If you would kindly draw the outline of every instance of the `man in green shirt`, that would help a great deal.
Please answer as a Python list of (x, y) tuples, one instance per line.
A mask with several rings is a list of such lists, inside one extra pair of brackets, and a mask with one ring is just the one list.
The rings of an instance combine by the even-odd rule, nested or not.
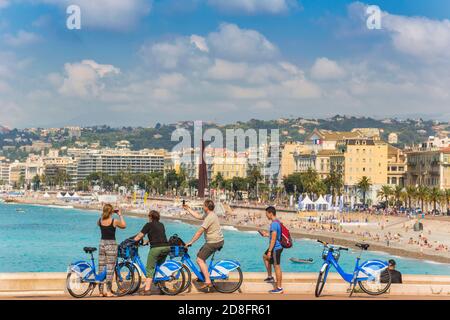
[(224, 244), (224, 239), (220, 224), (219, 218), (214, 211), (215, 207), (213, 200), (205, 200), (203, 208), (206, 214), (204, 215), (192, 209), (187, 205), (183, 205), (183, 208), (191, 214), (195, 218), (204, 220), (201, 226), (190, 241), (185, 245), (190, 246), (195, 243), (204, 233), (205, 243), (199, 251), (197, 255), (197, 262), (205, 278), (205, 281), (203, 289), (208, 289), (212, 287), (212, 285), (207, 266), (206, 261), (211, 255), (222, 248)]

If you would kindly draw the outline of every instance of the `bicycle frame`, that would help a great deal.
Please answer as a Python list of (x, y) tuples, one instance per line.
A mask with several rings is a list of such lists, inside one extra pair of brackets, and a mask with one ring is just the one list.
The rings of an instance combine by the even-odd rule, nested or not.
[[(342, 278), (349, 283), (356, 283), (360, 281), (365, 281), (373, 279), (373, 275), (366, 272), (365, 267), (372, 265), (382, 265), (387, 267), (386, 263), (380, 260), (369, 260), (365, 262), (361, 265), (359, 264), (361, 259), (361, 254), (357, 257), (353, 273), (346, 273), (340, 266), (338, 262), (334, 257), (333, 254), (334, 251), (330, 249), (328, 253), (324, 263), (322, 266), (321, 271), (325, 271), (324, 278), (325, 282), (330, 268), (330, 265), (334, 267)], [(363, 276), (359, 276), (362, 272)], [(326, 268), (326, 270), (323, 269)]]
[[(228, 279), (228, 274), (233, 270), (239, 267), (240, 265), (238, 262), (230, 260), (222, 260), (214, 264), (214, 258), (215, 254), (213, 254), (211, 258), (210, 262), (208, 266), (208, 271), (211, 280), (217, 280), (221, 279), (224, 280)], [(187, 252), (182, 256), (181, 263), (187, 265), (194, 273), (201, 282), (205, 282), (205, 278), (203, 274), (191, 259), (189, 254)]]
[[(176, 271), (175, 278), (178, 279), (182, 268), (181, 264), (175, 261), (170, 260), (165, 262), (161, 265), (156, 265), (154, 274), (152, 276), (153, 282), (156, 283), (163, 281), (170, 281), (173, 275)], [(148, 278), (145, 265), (140, 258), (138, 251), (132, 259), (128, 259), (135, 267), (140, 274), (146, 278)]]
[(92, 253), (91, 255), (91, 259), (90, 263), (86, 261), (78, 261), (74, 263), (70, 266), (71, 271), (75, 272), (81, 277), (83, 282), (98, 283), (104, 282), (105, 281), (107, 272), (106, 271), (106, 267), (101, 273), (97, 274), (97, 272), (94, 258)]

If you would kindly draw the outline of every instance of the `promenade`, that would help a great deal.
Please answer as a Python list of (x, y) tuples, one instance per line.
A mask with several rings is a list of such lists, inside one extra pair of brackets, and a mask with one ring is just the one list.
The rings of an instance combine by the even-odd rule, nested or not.
[[(193, 284), (191, 291), (175, 297), (161, 296), (156, 288), (151, 296), (143, 296), (137, 295), (112, 299), (156, 299), (169, 300), (173, 299), (190, 300), (226, 300), (233, 299), (237, 300), (266, 299), (291, 299), (296, 300), (315, 299), (314, 292), (317, 274), (313, 273), (285, 273), (284, 278), (284, 285), (285, 293), (281, 295), (271, 295), (267, 293), (273, 287), (263, 282), (265, 273), (244, 273), (244, 282), (239, 292), (230, 295), (224, 294), (199, 292)], [(73, 299), (65, 292), (65, 273), (0, 273), (0, 299)], [(434, 299), (443, 299), (450, 300), (450, 276), (408, 275), (403, 275), (404, 284), (393, 284), (387, 293), (378, 297), (369, 296), (357, 290), (351, 299)], [(336, 274), (331, 273), (329, 277), (321, 299), (348, 299), (348, 285)], [(85, 299), (99, 299), (96, 291), (92, 296)]]

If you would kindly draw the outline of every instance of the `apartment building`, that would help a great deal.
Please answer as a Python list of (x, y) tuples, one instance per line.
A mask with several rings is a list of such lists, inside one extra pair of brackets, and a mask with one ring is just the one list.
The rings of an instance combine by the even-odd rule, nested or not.
[(426, 186), (432, 188), (436, 187), (442, 189), (450, 189), (450, 147), (445, 148), (429, 148), (425, 149), (421, 148), (407, 152), (407, 175), (406, 177), (407, 185), (415, 186), (420, 185)]
[[(248, 152), (240, 152), (240, 153), (220, 148), (212, 149), (214, 148), (206, 148), (205, 153), (205, 158), (207, 170), (208, 182), (210, 182), (220, 173), (224, 179), (231, 179), (234, 177), (239, 177), (243, 178), (247, 177), (247, 173), (249, 166)], [(191, 161), (185, 161), (181, 162), (180, 166), (186, 173), (189, 178), (193, 179), (197, 179), (199, 175), (199, 166), (200, 160), (198, 154), (192, 151), (193, 156)]]
[(388, 153), (388, 144), (383, 141), (368, 139), (350, 139), (346, 141), (346, 149), (344, 153), (344, 185), (349, 187), (354, 186), (365, 176), (370, 178), (372, 185), (376, 185), (380, 186), (387, 183)]
[(294, 159), (294, 154), (304, 154), (308, 148), (302, 143), (294, 142), (286, 142), (281, 148), (280, 174), (281, 179), (297, 171), (295, 157)]
[(103, 149), (99, 150), (91, 149), (68, 149), (68, 155), (72, 157), (76, 163), (76, 180), (81, 181), (93, 173), (98, 172), (102, 172), (111, 175), (116, 175), (123, 171), (135, 173), (163, 172), (166, 158), (166, 151), (162, 149), (153, 149), (155, 150), (146, 149), (138, 151), (131, 151), (127, 149)]
[(407, 167), (406, 154), (400, 149), (394, 147), (388, 144), (388, 157), (387, 180), (387, 184), (394, 186), (399, 186), (404, 187), (406, 181)]

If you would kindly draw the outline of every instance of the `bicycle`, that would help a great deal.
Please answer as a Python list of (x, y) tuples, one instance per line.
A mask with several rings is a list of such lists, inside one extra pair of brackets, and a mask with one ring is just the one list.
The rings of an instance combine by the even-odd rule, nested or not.
[(333, 266), (344, 280), (350, 284), (350, 297), (353, 293), (357, 283), (362, 291), (370, 295), (380, 295), (384, 293), (390, 288), (391, 282), (391, 276), (387, 269), (388, 267), (388, 263), (380, 260), (370, 260), (366, 261), (360, 265), (359, 263), (361, 258), (362, 252), (367, 250), (370, 244), (358, 243), (355, 245), (362, 250), (357, 258), (354, 270), (352, 273), (346, 273), (340, 266), (338, 262), (340, 257), (340, 251), (348, 251), (348, 248), (329, 245), (329, 244), (320, 240), (316, 240), (325, 246), (322, 255), (324, 262), (320, 270), (317, 281), (315, 291), (315, 296), (319, 297), (323, 290), (331, 266)]
[[(239, 262), (232, 260), (221, 260), (216, 263), (214, 263), (215, 252), (211, 258), (208, 268), (208, 270), (213, 287), (220, 293), (233, 293), (238, 290), (239, 290), (243, 282), (243, 275), (240, 264)], [(204, 282), (205, 278), (203, 274), (191, 259), (188, 253), (188, 247), (180, 246), (172, 246), (170, 256), (172, 260), (177, 257), (181, 257), (181, 263), (187, 274), (187, 280), (183, 288), (183, 292), (189, 289), (192, 283), (191, 281), (192, 277), (192, 271), (197, 277), (197, 282)]]
[[(69, 265), (68, 272), (66, 279), (66, 287), (70, 295), (75, 298), (83, 298), (88, 294), (92, 295), (93, 292), (96, 286), (101, 284), (105, 284), (106, 276), (106, 267), (101, 273), (97, 273), (93, 254), (97, 249), (93, 247), (84, 247), (83, 249), (86, 254), (90, 254), (91, 258), (91, 261), (78, 261)], [(134, 277), (128, 278), (126, 282), (121, 275), (124, 273), (131, 272), (133, 266), (130, 264), (124, 264), (120, 266), (116, 264), (114, 272), (114, 278), (111, 284), (111, 292), (117, 296), (123, 296), (127, 294), (129, 290), (134, 284), (135, 279)], [(113, 288), (113, 284), (117, 284), (117, 288)]]
[[(153, 283), (157, 285), (164, 294), (173, 296), (182, 292), (185, 286), (186, 276), (181, 263), (172, 260), (168, 260), (162, 264), (156, 266), (154, 275), (153, 276)], [(127, 294), (133, 294), (137, 292), (141, 286), (142, 278), (147, 278), (146, 268), (139, 255), (138, 248), (142, 245), (142, 241), (131, 248), (127, 248), (127, 252), (123, 258), (124, 260), (119, 263), (119, 267), (123, 264), (131, 264), (132, 269), (130, 274), (125, 275), (125, 278), (135, 277), (135, 281)]]

